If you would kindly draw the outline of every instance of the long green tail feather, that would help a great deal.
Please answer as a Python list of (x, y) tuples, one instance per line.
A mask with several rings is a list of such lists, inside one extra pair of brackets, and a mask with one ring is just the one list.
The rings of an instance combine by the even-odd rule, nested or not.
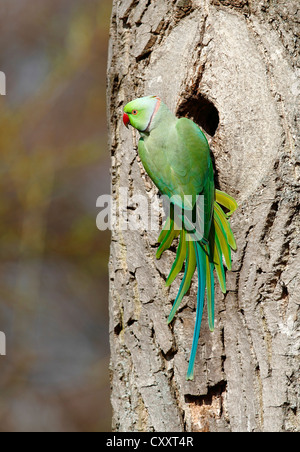
[(175, 229), (174, 228), (174, 220), (171, 220), (169, 232), (168, 230), (167, 232), (157, 251), (156, 256), (157, 259), (160, 259), (162, 253), (170, 247), (174, 239), (177, 238), (180, 232), (179, 230)]
[(206, 277), (207, 303), (208, 319), (210, 331), (214, 331), (214, 276), (213, 274), (214, 266), (213, 262), (210, 262), (209, 257), (209, 250), (207, 245), (206, 262)]
[(192, 346), (189, 363), (187, 374), (187, 380), (193, 380), (194, 376), (194, 366), (197, 348), (199, 339), (201, 324), (203, 313), (205, 292), (206, 282), (206, 254), (203, 249), (201, 245), (197, 242), (193, 242), (194, 247), (197, 261), (198, 279), (197, 309), (196, 310), (196, 320), (194, 329), (194, 333)]
[(229, 210), (229, 211), (227, 214), (228, 217), (232, 215), (234, 211), (238, 208), (238, 205), (234, 198), (229, 195), (228, 194), (217, 189), (215, 190), (216, 198), (216, 202), (220, 204)]
[(227, 238), (226, 233), (223, 227), (217, 211), (214, 212), (215, 231), (219, 240), (221, 248), (222, 253), (224, 257), (226, 265), (229, 270), (231, 270), (231, 250), (229, 245), (227, 241)]
[(217, 274), (222, 292), (226, 294), (226, 286), (225, 273), (223, 264), (222, 259), (222, 254), (219, 240), (217, 235), (216, 233), (214, 240), (214, 256), (213, 254), (214, 259), (214, 263)]
[[(236, 242), (229, 223), (228, 218), (237, 209), (237, 203), (232, 197), (223, 192), (216, 190), (215, 195), (214, 212), (208, 241), (204, 239), (198, 242), (193, 240), (189, 240), (186, 230), (177, 230), (174, 219), (168, 218), (160, 235), (158, 240), (160, 244), (156, 255), (158, 259), (161, 257), (162, 253), (170, 247), (174, 239), (180, 234), (180, 239), (175, 259), (165, 285), (170, 286), (182, 269), (185, 260), (185, 272), (176, 298), (168, 318), (168, 324), (172, 321), (184, 296), (190, 288), (192, 278), (197, 266), (198, 278), (198, 287), (196, 317), (193, 340), (187, 375), (187, 380), (192, 380), (194, 375), (194, 366), (203, 312), (205, 293), (206, 292), (208, 320), (210, 330), (214, 331), (214, 270), (215, 268), (222, 292), (226, 294), (226, 282), (223, 258), (227, 268), (231, 270), (231, 249), (236, 251)], [(221, 205), (230, 211), (226, 214), (220, 206)]]
[(236, 242), (228, 220), (227, 221), (226, 215), (216, 201), (214, 204), (214, 209), (218, 214), (221, 222), (225, 231), (227, 237), (228, 243), (233, 250), (237, 250)]
[(177, 310), (184, 296), (190, 287), (192, 278), (194, 274), (196, 266), (196, 258), (195, 251), (193, 245), (194, 241), (187, 241), (186, 254), (186, 266), (184, 276), (178, 293), (172, 308), (168, 320), (168, 324), (172, 321)]
[(180, 232), (180, 239), (179, 244), (177, 250), (176, 258), (174, 262), (171, 270), (166, 282), (166, 287), (170, 286), (182, 269), (186, 256), (186, 233), (183, 229)]

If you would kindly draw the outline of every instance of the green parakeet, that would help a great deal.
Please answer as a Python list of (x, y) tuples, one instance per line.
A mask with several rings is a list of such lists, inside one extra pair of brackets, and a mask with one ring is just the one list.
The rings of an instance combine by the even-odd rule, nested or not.
[[(189, 288), (196, 268), (198, 273), (198, 291), (195, 327), (187, 377), (188, 381), (194, 378), (194, 365), (206, 293), (209, 327), (212, 332), (214, 328), (214, 269), (216, 272), (222, 291), (227, 292), (223, 259), (229, 271), (231, 267), (231, 249), (236, 250), (236, 243), (228, 219), (237, 207), (236, 201), (227, 194), (215, 189), (213, 168), (207, 139), (199, 127), (192, 121), (186, 118), (177, 118), (157, 96), (148, 96), (134, 100), (126, 105), (124, 109), (123, 121), (126, 126), (131, 125), (139, 131), (141, 137), (138, 146), (139, 155), (146, 171), (161, 193), (169, 197), (171, 204), (170, 215), (158, 239), (160, 245), (157, 252), (157, 259), (170, 247), (174, 239), (179, 236), (179, 243), (175, 260), (166, 283), (167, 287), (171, 284), (185, 265), (184, 275), (176, 298), (168, 319), (170, 323)], [(190, 217), (187, 213), (192, 213), (199, 228), (192, 228)], [(197, 198), (202, 195), (203, 204), (199, 207)], [(228, 212), (223, 211), (221, 204)]]

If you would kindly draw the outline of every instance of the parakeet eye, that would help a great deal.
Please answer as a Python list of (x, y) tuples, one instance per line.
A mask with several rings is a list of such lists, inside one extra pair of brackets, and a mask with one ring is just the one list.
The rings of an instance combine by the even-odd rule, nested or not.
[(132, 113), (133, 115), (137, 115), (138, 111), (137, 110), (133, 110)]

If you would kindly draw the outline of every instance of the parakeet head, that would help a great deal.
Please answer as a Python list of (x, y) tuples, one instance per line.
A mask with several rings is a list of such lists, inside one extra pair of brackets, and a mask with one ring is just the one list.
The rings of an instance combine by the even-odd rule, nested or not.
[(141, 132), (149, 132), (151, 129), (152, 121), (159, 108), (161, 104), (161, 100), (156, 96), (146, 96), (148, 97), (139, 98), (130, 102), (125, 106), (124, 110), (123, 121), (127, 128), (129, 124)]

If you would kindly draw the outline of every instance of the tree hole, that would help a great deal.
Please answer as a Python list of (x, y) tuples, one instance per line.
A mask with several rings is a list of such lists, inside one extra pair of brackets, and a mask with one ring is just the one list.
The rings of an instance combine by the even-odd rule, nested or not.
[(192, 96), (187, 99), (183, 100), (180, 105), (177, 112), (180, 117), (184, 116), (190, 118), (203, 129), (209, 136), (213, 137), (215, 134), (219, 124), (219, 115), (218, 111), (212, 102), (203, 95), (201, 94), (196, 96)]

